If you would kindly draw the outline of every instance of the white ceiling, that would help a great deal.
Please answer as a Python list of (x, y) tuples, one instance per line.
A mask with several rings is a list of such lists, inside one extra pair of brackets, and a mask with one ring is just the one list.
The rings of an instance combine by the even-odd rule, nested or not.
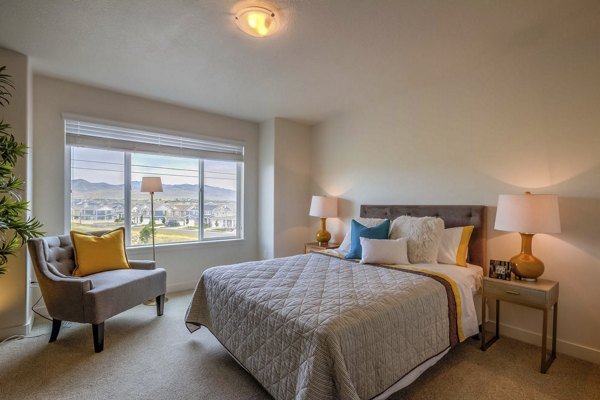
[(277, 1), (285, 27), (276, 36), (260, 39), (249, 37), (236, 30), (231, 13), (237, 2), (226, 0), (0, 0), (0, 45), (31, 56), (34, 71), (39, 73), (255, 121), (281, 117), (312, 123), (390, 95), (401, 95), (414, 87), (449, 78), (496, 59), (517, 46), (521, 36), (560, 29), (561, 22), (585, 13), (598, 12), (600, 3), (596, 0), (283, 0)]

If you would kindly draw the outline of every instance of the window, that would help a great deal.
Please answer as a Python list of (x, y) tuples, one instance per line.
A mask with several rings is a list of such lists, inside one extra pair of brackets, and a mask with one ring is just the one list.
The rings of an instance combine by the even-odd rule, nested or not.
[(241, 214), (241, 186), (243, 166), (243, 146), (236, 144), (215, 142), (96, 123), (66, 119), (66, 132), (70, 166), (70, 226), (72, 230), (87, 231), (111, 229), (125, 226), (127, 246), (137, 246), (151, 243), (151, 219), (150, 194), (140, 192), (142, 177), (147, 176), (161, 176), (164, 191), (154, 194), (155, 243), (162, 244), (238, 238), (242, 237)]
[(102, 229), (113, 229), (124, 226), (124, 215), (125, 193), (124, 189), (125, 169), (125, 160), (123, 152), (82, 148), (72, 148), (71, 153), (71, 230), (88, 231)]
[(204, 237), (213, 239), (226, 236), (233, 230), (237, 229), (237, 200), (238, 196), (237, 187), (237, 168), (235, 164), (225, 161), (220, 161), (206, 160), (203, 165), (204, 179), (203, 220)]
[[(163, 184), (163, 192), (155, 194), (154, 211), (156, 232), (155, 237), (156, 243), (180, 242), (195, 241), (199, 240), (199, 227), (197, 219), (200, 195), (199, 186), (199, 161), (195, 159), (149, 154), (131, 153), (131, 245), (141, 245), (149, 243), (150, 237), (141, 233), (150, 222), (150, 201), (149, 194), (140, 192), (142, 177), (147, 176), (160, 176)], [(228, 231), (228, 237), (237, 236), (235, 231)]]

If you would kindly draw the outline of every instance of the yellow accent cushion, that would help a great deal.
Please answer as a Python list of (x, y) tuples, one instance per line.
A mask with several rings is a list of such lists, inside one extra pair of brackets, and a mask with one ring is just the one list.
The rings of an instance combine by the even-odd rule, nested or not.
[(459, 266), (466, 267), (467, 265), (468, 247), (471, 236), (475, 226), (465, 226), (463, 227), (449, 228), (444, 230), (438, 253), (438, 262), (448, 264), (454, 264)]
[(122, 269), (130, 269), (126, 254), (125, 247), (125, 232), (124, 228), (119, 228), (103, 234), (99, 236), (73, 231), (70, 232), (71, 239), (74, 247), (76, 268), (71, 275), (80, 277), (111, 270)]

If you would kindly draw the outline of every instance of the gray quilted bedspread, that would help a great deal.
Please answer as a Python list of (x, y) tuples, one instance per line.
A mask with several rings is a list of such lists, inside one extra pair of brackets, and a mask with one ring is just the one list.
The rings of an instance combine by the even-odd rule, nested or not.
[(456, 342), (456, 305), (447, 285), (435, 277), (379, 266), (361, 264), (318, 253), (211, 268), (205, 271), (198, 284), (186, 316), (186, 323), (191, 332), (202, 326), (207, 327), (238, 361), (276, 399), (369, 399), (380, 394), (421, 363), (445, 350)]

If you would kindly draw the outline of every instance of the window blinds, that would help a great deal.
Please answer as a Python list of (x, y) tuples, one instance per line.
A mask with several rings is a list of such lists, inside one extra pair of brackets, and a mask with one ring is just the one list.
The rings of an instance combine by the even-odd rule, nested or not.
[(243, 161), (244, 153), (243, 145), (202, 138), (198, 138), (155, 132), (132, 128), (82, 120), (78, 118), (63, 116), (65, 121), (66, 141), (67, 145), (100, 149), (106, 149), (178, 156), (205, 159), (239, 161)]

